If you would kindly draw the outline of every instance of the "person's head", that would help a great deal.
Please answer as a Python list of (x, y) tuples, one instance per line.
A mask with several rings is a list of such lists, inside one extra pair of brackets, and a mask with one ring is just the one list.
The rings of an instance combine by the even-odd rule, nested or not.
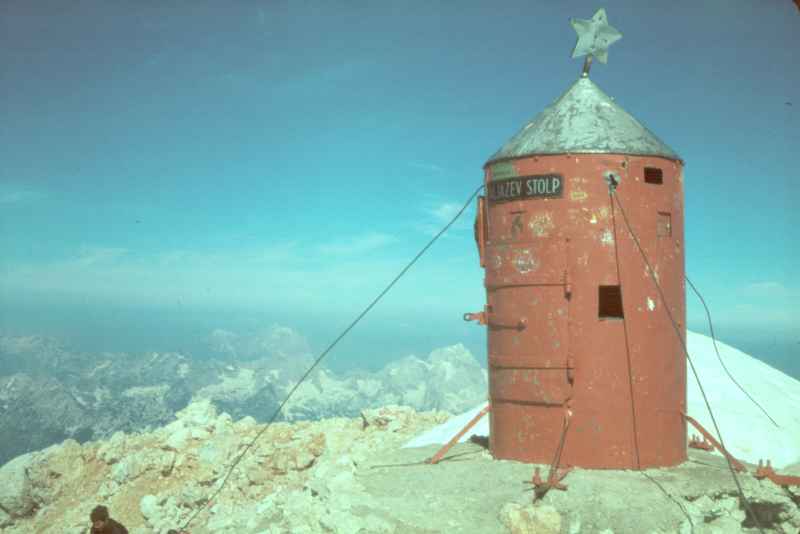
[(92, 524), (93, 528), (98, 529), (103, 529), (106, 525), (109, 518), (109, 513), (107, 507), (102, 505), (98, 505), (91, 511), (90, 517)]

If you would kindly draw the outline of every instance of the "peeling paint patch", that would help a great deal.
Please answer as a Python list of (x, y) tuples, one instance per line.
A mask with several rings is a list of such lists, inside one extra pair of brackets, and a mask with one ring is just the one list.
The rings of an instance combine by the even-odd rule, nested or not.
[(522, 232), (522, 214), (515, 214), (512, 224), (511, 231), (511, 238), (516, 239), (518, 235)]
[(585, 252), (585, 253), (578, 257), (577, 260), (578, 264), (584, 266), (588, 266), (588, 260), (589, 256), (588, 252)]
[(649, 310), (649, 311), (653, 311), (655, 308), (655, 302), (649, 297), (647, 297), (647, 306)]
[(581, 202), (588, 198), (588, 193), (579, 189), (575, 188), (571, 191), (570, 196), (571, 200)]
[(532, 255), (530, 249), (522, 249), (516, 252), (513, 261), (514, 266), (520, 274), (525, 274), (538, 268), (538, 263)]
[[(653, 279), (654, 277), (656, 281), (659, 281), (658, 267), (657, 265), (652, 273)], [(644, 269), (645, 278), (650, 278), (651, 275), (649, 270), (646, 265)]]
[(501, 268), (503, 261), (502, 262), (502, 257), (499, 255), (495, 255), (493, 259), (493, 266), (496, 270)]
[(548, 237), (550, 232), (555, 226), (552, 219), (552, 214), (549, 212), (545, 212), (533, 215), (528, 225), (535, 237)]
[(606, 229), (602, 234), (600, 240), (603, 245), (605, 245), (609, 246), (614, 244), (614, 238), (612, 232), (608, 229)]

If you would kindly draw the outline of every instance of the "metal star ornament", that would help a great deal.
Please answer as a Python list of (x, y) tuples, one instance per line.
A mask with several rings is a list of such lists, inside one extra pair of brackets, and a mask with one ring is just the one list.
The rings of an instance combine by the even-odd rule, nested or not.
[(588, 66), (591, 62), (591, 58), (595, 57), (602, 63), (607, 63), (607, 50), (610, 45), (622, 38), (622, 34), (617, 30), (608, 24), (607, 16), (605, 10), (601, 7), (590, 20), (572, 18), (570, 21), (577, 34), (578, 39), (572, 54), (572, 59), (586, 54), (587, 58), (584, 68), (584, 76), (588, 74)]

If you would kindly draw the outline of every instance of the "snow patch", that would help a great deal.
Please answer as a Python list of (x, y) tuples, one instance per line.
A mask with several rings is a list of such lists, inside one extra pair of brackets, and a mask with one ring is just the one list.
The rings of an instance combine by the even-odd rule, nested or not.
[[(726, 344), (716, 341), (724, 364), (742, 387), (766, 410), (779, 426), (775, 426), (728, 377), (715, 353), (712, 338), (687, 330), (687, 348), (697, 371), (728, 450), (737, 458), (752, 463), (769, 458), (776, 470), (800, 462), (800, 382), (763, 362)], [(489, 403), (483, 402), (475, 407), (420, 435), (406, 443), (403, 447), (417, 447), (446, 443)], [(715, 435), (714, 427), (693, 374), (689, 371), (687, 375), (687, 392), (688, 414)], [(471, 431), (458, 440), (466, 443), (472, 435), (489, 436), (489, 415), (482, 418)], [(687, 424), (687, 439), (697, 433), (693, 426)]]

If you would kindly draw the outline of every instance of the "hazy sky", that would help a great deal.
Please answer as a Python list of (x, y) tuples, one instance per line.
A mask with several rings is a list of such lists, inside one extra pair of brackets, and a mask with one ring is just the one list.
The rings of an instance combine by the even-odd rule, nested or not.
[[(92, 350), (174, 350), (200, 346), (212, 328), (243, 331), (276, 322), (298, 329), (317, 351), (325, 348), (460, 208), (482, 181), (482, 165), (514, 133), (577, 79), (583, 60), (569, 58), (577, 38), (568, 17), (590, 18), (600, 6), (624, 37), (609, 49), (609, 63), (593, 65), (591, 79), (685, 159), (686, 270), (711, 307), (718, 335), (765, 360), (772, 345), (784, 368), (800, 347), (798, 215), (797, 150), (800, 133), (800, 12), (790, 0), (638, 1), (300, 1), (138, 2), (7, 0), (0, 4), (0, 325), (2, 333), (55, 335)], [(337, 348), (337, 359), (379, 360), (463, 341), (485, 360), (485, 330), (461, 320), (463, 312), (482, 310), (485, 297), (472, 230), (474, 204)], [(703, 311), (692, 294), (687, 295), (690, 329), (705, 330)]]

